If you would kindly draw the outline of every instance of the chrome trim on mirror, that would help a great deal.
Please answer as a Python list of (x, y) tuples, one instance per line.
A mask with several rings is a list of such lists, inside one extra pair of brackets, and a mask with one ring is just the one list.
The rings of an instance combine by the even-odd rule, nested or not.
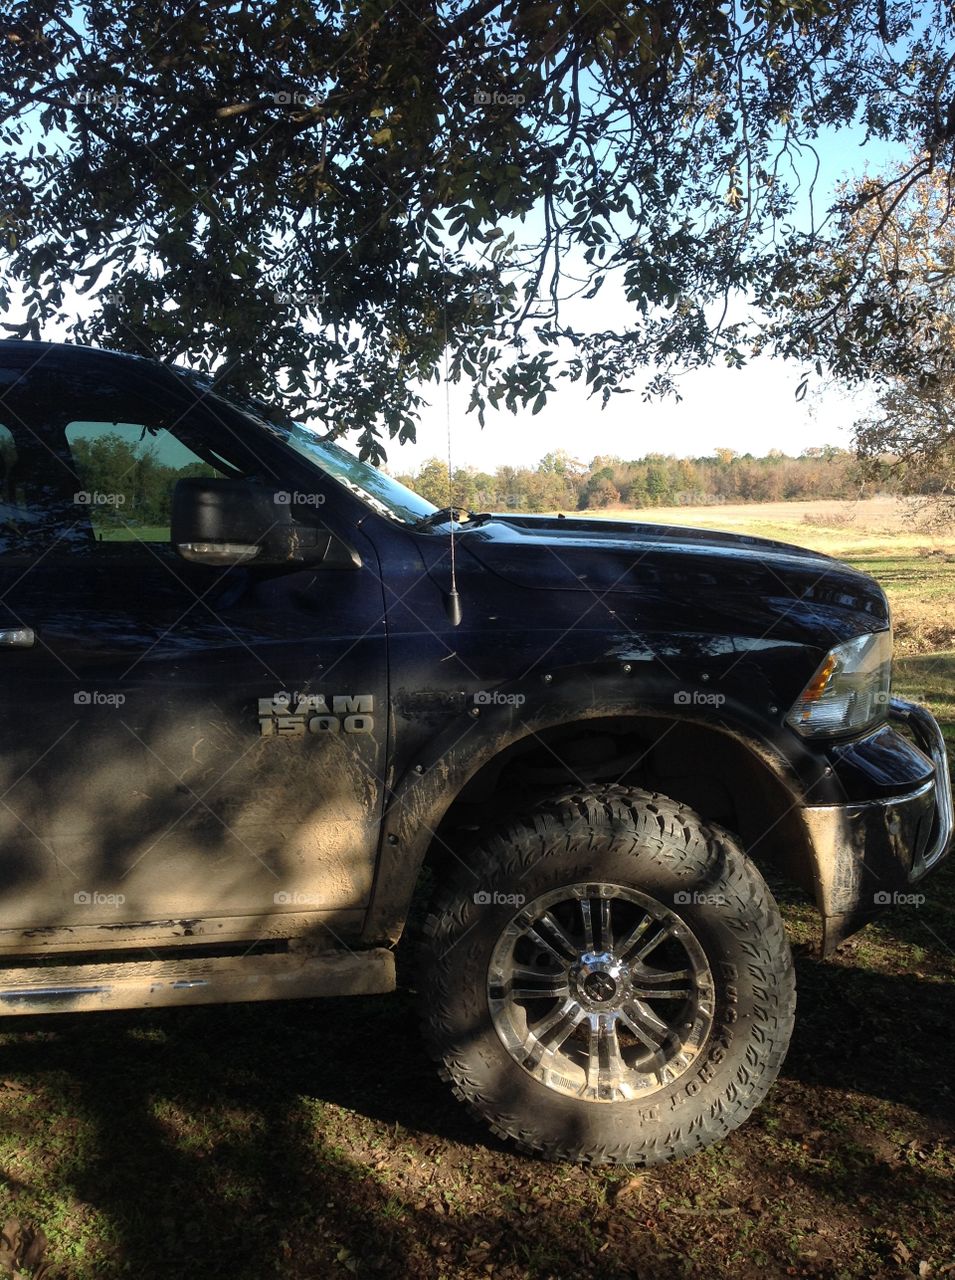
[(261, 550), (260, 546), (253, 544), (203, 542), (186, 542), (176, 544), (177, 551), (185, 560), (218, 565), (227, 565), (246, 562), (255, 558)]

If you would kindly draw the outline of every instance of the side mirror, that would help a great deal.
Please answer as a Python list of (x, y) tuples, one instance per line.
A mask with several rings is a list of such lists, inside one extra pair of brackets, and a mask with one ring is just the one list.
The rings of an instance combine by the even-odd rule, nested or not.
[(216, 565), (248, 564), (266, 568), (320, 563), (330, 568), (356, 568), (361, 566), (357, 554), (323, 525), (311, 507), (303, 517), (303, 504), (292, 504), (288, 492), (251, 480), (198, 478), (179, 479), (173, 490), (171, 518), (171, 541), (178, 554), (188, 561)]

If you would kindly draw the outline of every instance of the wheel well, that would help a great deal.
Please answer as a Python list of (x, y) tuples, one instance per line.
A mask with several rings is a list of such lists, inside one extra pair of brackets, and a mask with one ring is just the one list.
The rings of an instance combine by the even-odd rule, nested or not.
[(460, 856), (480, 829), (527, 806), (535, 797), (574, 784), (621, 783), (659, 792), (692, 808), (707, 822), (717, 824), (732, 833), (757, 865), (771, 867), (814, 896), (812, 851), (795, 811), (792, 795), (764, 760), (744, 740), (712, 727), (662, 717), (616, 717), (562, 725), (521, 738), (485, 764), (468, 782), (448, 809), (428, 850), (424, 865), (434, 874), (454, 852)]

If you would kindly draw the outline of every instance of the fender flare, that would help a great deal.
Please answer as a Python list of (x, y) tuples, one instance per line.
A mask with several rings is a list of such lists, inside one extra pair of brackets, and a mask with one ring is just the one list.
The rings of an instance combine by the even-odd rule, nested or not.
[(766, 735), (755, 731), (752, 723), (740, 723), (730, 707), (724, 706), (720, 719), (682, 713), (679, 707), (648, 702), (636, 703), (630, 695), (624, 701), (618, 685), (614, 696), (602, 698), (593, 680), (588, 680), (588, 698), (556, 696), (537, 712), (527, 715), (513, 706), (473, 707), (433, 739), (417, 761), (394, 786), (383, 811), (376, 873), (362, 934), (363, 942), (397, 941), (403, 930), (422, 865), (446, 813), (475, 774), (516, 742), (545, 730), (610, 717), (637, 720), (661, 719), (704, 725), (740, 742), (787, 789), (795, 807), (805, 803), (807, 789), (819, 798), (819, 783), (829, 782), (817, 756), (800, 763), (813, 765), (800, 774), (789, 757)]

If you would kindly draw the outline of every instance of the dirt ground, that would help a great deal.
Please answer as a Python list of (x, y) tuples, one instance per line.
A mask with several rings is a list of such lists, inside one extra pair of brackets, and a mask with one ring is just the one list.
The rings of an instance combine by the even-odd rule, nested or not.
[(407, 985), (395, 997), (53, 1019), (2, 1036), (0, 1163), (5, 1214), (37, 1223), (49, 1237), (50, 1274), (68, 1280), (210, 1276), (241, 1280), (374, 1276), (479, 1280), (655, 1280), (659, 1277), (942, 1277), (955, 1271), (955, 1113), (951, 1069), (955, 956), (950, 948), (955, 879), (950, 872), (931, 889), (930, 902), (869, 930), (825, 966), (808, 956), (814, 928), (808, 908), (792, 899), (785, 908), (796, 945), (800, 1004), (795, 1038), (781, 1078), (752, 1120), (723, 1144), (680, 1164), (641, 1173), (554, 1165), (516, 1154), (469, 1120), (435, 1076), (420, 1047)]

